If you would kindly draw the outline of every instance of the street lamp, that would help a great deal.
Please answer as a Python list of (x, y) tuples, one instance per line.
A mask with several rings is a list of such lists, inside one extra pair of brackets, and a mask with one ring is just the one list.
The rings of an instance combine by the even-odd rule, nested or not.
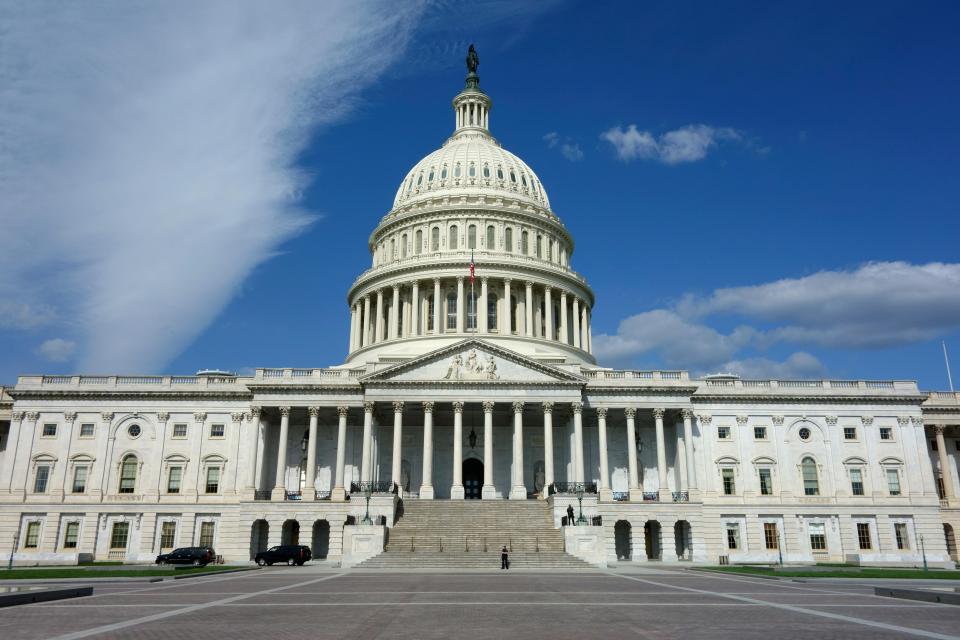
[(927, 560), (925, 555), (924, 536), (921, 534), (919, 537), (922, 552), (923, 562), (923, 570), (926, 571), (928, 570)]
[(583, 516), (582, 505), (583, 496), (585, 492), (585, 487), (583, 483), (577, 483), (575, 486), (575, 495), (577, 496), (579, 505), (579, 516), (577, 520), (577, 525), (587, 524), (586, 518)]
[(309, 440), (309, 432), (305, 430), (303, 434), (302, 438), (300, 442), (300, 447), (302, 452), (306, 452), (308, 446)]
[(369, 525), (372, 523), (369, 512), (369, 507), (370, 501), (373, 491), (373, 482), (368, 482), (364, 483), (361, 483), (366, 502), (366, 512), (361, 524)]

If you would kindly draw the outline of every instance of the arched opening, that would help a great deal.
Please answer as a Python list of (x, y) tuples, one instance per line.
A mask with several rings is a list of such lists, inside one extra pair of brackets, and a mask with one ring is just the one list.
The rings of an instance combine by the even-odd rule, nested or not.
[(432, 333), (435, 329), (434, 324), (434, 299), (433, 295), (429, 295), (427, 298), (426, 323), (427, 331)]
[(455, 292), (450, 292), (447, 297), (446, 313), (447, 317), (447, 321), (446, 328), (450, 330), (455, 330), (457, 327), (457, 296)]
[(267, 550), (268, 546), (269, 530), (269, 524), (266, 520), (260, 519), (253, 522), (251, 527), (250, 548), (250, 559), (253, 560), (257, 553)]
[(615, 549), (617, 560), (632, 560), (632, 544), (631, 540), (632, 530), (632, 525), (627, 521), (621, 520), (616, 522), (614, 531), (615, 535)]
[(311, 548), (313, 559), (324, 559), (328, 556), (329, 548), (330, 527), (328, 521), (324, 520), (316, 520), (313, 526), (312, 533), (312, 543)]
[(692, 541), (691, 528), (688, 521), (682, 520), (676, 522), (674, 527), (675, 545), (676, 553), (679, 560), (692, 560)]
[(458, 250), (458, 229), (456, 225), (452, 225), (449, 227), (448, 238), (448, 250), (453, 251)]
[(433, 227), (431, 231), (431, 251), (435, 252), (439, 251), (440, 245), (440, 231), (439, 227)]
[(121, 465), (118, 490), (119, 493), (134, 493), (135, 491), (139, 461), (135, 455), (129, 454), (123, 458)]
[(814, 496), (819, 495), (819, 487), (818, 474), (816, 462), (810, 456), (803, 458), (801, 464), (801, 468), (804, 490), (804, 495), (809, 496)]
[(659, 521), (650, 520), (645, 523), (644, 528), (645, 543), (647, 556), (648, 560), (659, 560), (662, 558), (661, 551), (661, 527)]
[[(477, 230), (476, 225), (472, 224), (468, 226), (468, 249), (476, 249), (477, 239)], [(471, 171), (473, 171), (473, 167), (471, 164)]]
[(464, 497), (467, 499), (480, 499), (483, 481), (483, 475), (484, 465), (479, 459), (473, 458), (468, 458), (463, 461), (462, 466), (462, 477), (464, 489)]
[(516, 296), (511, 295), (510, 304), (510, 315), (507, 321), (506, 331), (511, 334), (518, 325), (517, 319), (518, 307), (518, 301)]
[(946, 545), (948, 553), (955, 562), (960, 561), (960, 557), (958, 557), (958, 552), (954, 529), (950, 524), (943, 524)]
[(504, 247), (506, 252), (511, 253), (513, 252), (513, 229), (508, 227), (505, 231)]
[(298, 545), (300, 528), (299, 521), (290, 519), (292, 520), (286, 520), (283, 524), (281, 538), (281, 545)]
[(421, 253), (422, 249), (423, 234), (422, 230), (417, 230), (415, 236), (414, 253), (418, 255)]
[[(495, 227), (492, 225), (488, 225), (486, 233), (486, 250), (491, 251), (495, 249)], [(489, 172), (487, 168), (485, 168), (485, 172)]]
[(488, 331), (498, 331), (497, 320), (497, 312), (499, 304), (498, 296), (494, 293), (488, 293), (488, 306), (487, 310), (488, 318)]

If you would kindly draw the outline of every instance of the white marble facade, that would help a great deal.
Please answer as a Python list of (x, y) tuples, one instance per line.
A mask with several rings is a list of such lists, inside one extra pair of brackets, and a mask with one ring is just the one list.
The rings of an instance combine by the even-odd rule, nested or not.
[[(572, 267), (573, 239), (553, 210), (541, 181), (525, 163), (502, 148), (489, 132), (491, 102), (472, 73), (454, 101), (455, 131), (442, 147), (415, 165), (367, 243), (373, 264), (349, 287), (349, 355), (341, 366), (318, 369), (259, 369), (250, 377), (210, 371), (193, 376), (22, 376), (0, 401), (0, 560), (27, 564), (115, 558), (146, 562), (169, 547), (209, 543), (228, 560), (247, 560), (258, 547), (296, 539), (314, 546), (316, 556), (341, 557), (345, 519), (364, 514), (358, 484), (398, 485), (400, 499), (549, 499), (559, 527), (575, 482), (590, 485), (584, 509), (603, 523), (598, 527), (609, 561), (843, 561), (898, 565), (947, 564), (956, 553), (951, 531), (960, 524), (960, 484), (957, 477), (960, 402), (956, 394), (921, 392), (912, 381), (690, 379), (686, 372), (614, 370), (597, 366), (592, 347), (593, 291)], [(370, 511), (392, 523), (397, 496), (374, 494)]]

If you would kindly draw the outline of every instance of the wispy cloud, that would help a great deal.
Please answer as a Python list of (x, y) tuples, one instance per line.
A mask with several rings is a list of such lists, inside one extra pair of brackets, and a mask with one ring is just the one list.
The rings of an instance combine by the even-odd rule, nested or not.
[(312, 217), (298, 205), (307, 178), (294, 165), (315, 126), (331, 123), (351, 111), (357, 96), (403, 48), (423, 5), (416, 3), (297, 2), (239, 3), (212, 0), (205, 2), (6, 3), (0, 10), (4, 44), (0, 67), (0, 273), (0, 328), (14, 330), (53, 325), (70, 335), (45, 341), (38, 350), (48, 359), (71, 358), (75, 342), (79, 368), (96, 371), (139, 371), (162, 367), (214, 319), (253, 268), (274, 254), (282, 242), (306, 228)]
[[(637, 314), (622, 320), (615, 335), (596, 336), (596, 351), (602, 360), (625, 363), (644, 357), (657, 357), (667, 365), (701, 372), (727, 370), (752, 375), (815, 375), (825, 369), (815, 356), (800, 350), (781, 363), (758, 354), (777, 344), (827, 348), (864, 349), (888, 348), (932, 339), (960, 328), (960, 264), (931, 263), (920, 266), (904, 262), (872, 262), (851, 270), (822, 271), (802, 278), (791, 278), (750, 286), (719, 289), (706, 296), (687, 295), (674, 305)], [(738, 327), (725, 332), (710, 326), (711, 319), (740, 320)]]
[(653, 160), (670, 165), (694, 162), (704, 159), (712, 148), (725, 141), (739, 141), (743, 139), (742, 134), (732, 128), (724, 127), (719, 128), (701, 124), (692, 124), (655, 136), (652, 132), (639, 130), (635, 124), (631, 124), (625, 129), (619, 125), (602, 133), (600, 137), (612, 145), (619, 159), (628, 162), (634, 160)]
[(52, 362), (65, 362), (71, 359), (76, 348), (76, 344), (72, 341), (66, 340), (59, 338), (55, 338), (44, 341), (38, 348), (37, 352), (41, 357)]
[(569, 138), (563, 138), (556, 132), (548, 132), (543, 138), (549, 148), (556, 149), (560, 152), (563, 157), (572, 162), (578, 161), (584, 159), (584, 154), (577, 143), (572, 142)]

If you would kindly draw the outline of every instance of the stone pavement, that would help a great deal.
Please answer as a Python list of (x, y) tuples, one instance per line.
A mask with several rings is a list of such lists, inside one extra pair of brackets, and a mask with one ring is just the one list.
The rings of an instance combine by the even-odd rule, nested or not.
[[(13, 640), (24, 638), (192, 637), (319, 638), (586, 638), (756, 638), (960, 638), (960, 607), (893, 600), (872, 595), (872, 585), (893, 581), (829, 582), (798, 582), (702, 573), (683, 569), (587, 570), (575, 572), (348, 572), (310, 566), (269, 568), (257, 571), (152, 584), (98, 584), (92, 597), (62, 602), (0, 609), (0, 639)], [(937, 580), (936, 587), (951, 586)]]

